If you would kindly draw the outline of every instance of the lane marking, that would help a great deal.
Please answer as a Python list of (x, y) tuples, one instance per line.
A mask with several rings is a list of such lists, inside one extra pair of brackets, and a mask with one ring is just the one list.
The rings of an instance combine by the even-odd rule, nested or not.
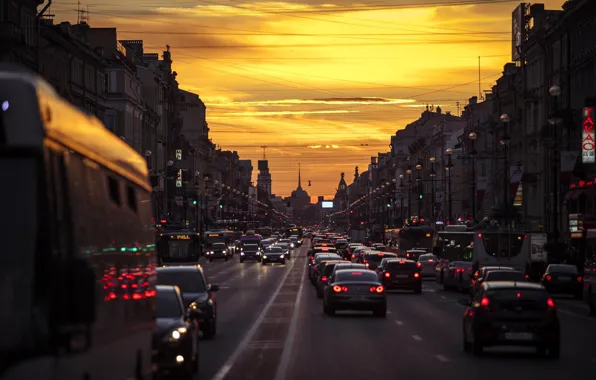
[(445, 300), (448, 298), (445, 296), (441, 296), (441, 299)]
[(288, 369), (293, 348), (297, 329), (300, 307), (304, 285), (305, 283), (306, 266), (304, 266), (300, 280), (300, 284), (294, 305), (294, 307), (289, 329), (284, 346), (281, 358), (275, 376), (274, 380), (284, 380), (286, 377), (286, 373)]
[(405, 324), (401, 321), (397, 320), (395, 322), (398, 326), (402, 326)]
[(420, 336), (416, 335), (412, 335), (412, 338), (417, 341), (421, 341), (423, 340)]
[(227, 375), (240, 356), (249, 345), (249, 344), (264, 320), (266, 315), (269, 311), (279, 293), (284, 285), (286, 280), (290, 274), (294, 265), (295, 261), (292, 261), (274, 293), (273, 293), (268, 302), (262, 310), (262, 311), (235, 350), (225, 363), (213, 377), (212, 380), (223, 380)]
[(439, 355), (441, 354), (435, 356), (439, 361), (444, 362), (449, 362), (449, 359), (443, 355)]

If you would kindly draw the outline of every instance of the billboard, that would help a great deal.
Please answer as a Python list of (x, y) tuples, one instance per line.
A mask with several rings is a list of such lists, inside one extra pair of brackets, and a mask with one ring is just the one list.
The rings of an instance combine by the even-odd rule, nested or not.
[(594, 120), (595, 115), (593, 107), (584, 107), (583, 110), (582, 135), (582, 163), (595, 163), (596, 161), (595, 143)]
[(512, 12), (512, 60), (517, 62), (520, 58), (520, 50), (523, 42), (526, 38), (526, 11), (529, 4), (522, 3)]
[(324, 208), (332, 208), (334, 207), (333, 202), (334, 201), (325, 201), (321, 202), (321, 207)]

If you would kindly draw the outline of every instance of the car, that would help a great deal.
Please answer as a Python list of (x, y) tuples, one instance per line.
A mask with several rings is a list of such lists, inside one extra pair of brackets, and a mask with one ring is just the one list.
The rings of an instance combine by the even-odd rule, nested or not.
[(255, 242), (253, 243), (245, 242), (240, 249), (240, 258), (239, 260), (241, 264), (246, 260), (255, 260), (260, 263), (262, 257), (261, 252), (261, 247)]
[(211, 262), (215, 259), (223, 259), (227, 262), (230, 256), (227, 245), (222, 242), (218, 242), (213, 244), (206, 250), (206, 256), (209, 262)]
[(318, 264), (319, 268), (317, 271), (317, 275), (313, 285), (315, 286), (316, 292), (318, 298), (323, 298), (323, 292), (328, 283), (330, 277), (335, 265), (345, 261), (337, 258), (329, 260), (325, 260)]
[(308, 274), (309, 278), (314, 285), (314, 281), (315, 282), (318, 269), (318, 265), (321, 261), (335, 259), (344, 260), (340, 256), (336, 254), (318, 253), (313, 257), (309, 263)]
[(291, 257), (291, 252), (292, 248), (290, 244), (290, 243), (280, 240), (280, 242), (276, 243), (275, 246), (278, 247), (282, 248), (284, 250), (284, 254), (286, 259), (290, 259)]
[(319, 243), (317, 244), (313, 244), (308, 251), (308, 256), (313, 256), (315, 253), (320, 252), (324, 250), (335, 249), (334, 245), (330, 243)]
[(402, 290), (411, 290), (416, 294), (422, 294), (422, 287), (421, 264), (414, 261), (401, 258), (395, 258), (393, 259), (383, 260), (382, 265), (377, 271), (380, 282), (384, 285), (387, 290), (391, 289)]
[(291, 240), (294, 245), (293, 247), (300, 247), (302, 244), (302, 240), (299, 236), (295, 235), (291, 235), (289, 239)]
[(424, 254), (419, 256), (418, 261), (422, 265), (421, 269), (421, 275), (424, 279), (424, 277), (436, 277), (436, 267), (438, 264), (438, 260), (436, 256), (432, 254)]
[(411, 250), (407, 250), (406, 253), (405, 258), (407, 259), (414, 260), (418, 260), (419, 257), (428, 253), (426, 250), (420, 249), (413, 249)]
[(511, 267), (499, 266), (488, 266), (479, 268), (477, 272), (473, 274), (470, 283), (470, 287), (469, 291), (471, 298), (474, 298), (477, 291), (481, 286), (485, 279), (487, 274), (491, 271), (496, 270), (506, 270), (515, 271), (515, 269)]
[(546, 355), (552, 359), (560, 359), (560, 326), (555, 303), (546, 290), (542, 285), (528, 282), (498, 281), (494, 282), (484, 282), (478, 290), (472, 302), (465, 299), (460, 302), (467, 305), (463, 319), (463, 350), (481, 356), (485, 347), (498, 346), (534, 346), (540, 354)]
[(542, 277), (541, 282), (550, 293), (561, 293), (573, 295), (577, 299), (582, 299), (583, 295), (583, 286), (584, 288), (583, 277), (578, 272), (577, 267), (573, 265), (563, 264), (552, 264), (547, 267), (544, 275)]
[(373, 243), (370, 249), (377, 251), (384, 251), (386, 250), (386, 246), (384, 244), (380, 243)]
[(155, 330), (152, 342), (152, 363), (156, 368), (158, 376), (166, 376), (172, 374), (185, 378), (193, 377), (198, 370), (199, 364), (198, 350), (199, 332), (197, 324), (188, 317), (192, 312), (187, 312), (179, 288), (174, 286), (157, 285), (156, 289)]
[(181, 266), (161, 267), (156, 269), (157, 277), (157, 285), (163, 285), (178, 286), (181, 292), (185, 307), (198, 310), (194, 315), (199, 325), (205, 339), (211, 339), (216, 335), (217, 327), (217, 302), (215, 294), (219, 289), (218, 285), (209, 283), (204, 273), (203, 268), (199, 265), (193, 266)]
[(393, 253), (373, 251), (368, 251), (363, 257), (363, 262), (369, 270), (375, 270), (384, 258), (397, 258), (397, 255)]
[(375, 272), (368, 270), (359, 270), (347, 269), (338, 271), (330, 278), (329, 283), (324, 292), (323, 310), (325, 314), (332, 316), (337, 311), (341, 310), (372, 311), (375, 316), (380, 317), (386, 317), (387, 313), (387, 304), (385, 290), (384, 286), (380, 283)]
[(288, 255), (287, 251), (281, 246), (276, 245), (269, 247), (263, 252), (262, 261), (261, 260), (262, 265), (267, 265), (265, 264), (270, 263), (277, 262), (275, 263), (285, 264), (286, 259)]

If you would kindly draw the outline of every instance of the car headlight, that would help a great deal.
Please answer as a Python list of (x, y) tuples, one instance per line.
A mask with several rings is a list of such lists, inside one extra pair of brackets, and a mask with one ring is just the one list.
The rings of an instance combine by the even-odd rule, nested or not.
[(187, 331), (186, 327), (181, 327), (174, 330), (169, 334), (168, 339), (171, 341), (178, 341)]
[(280, 255), (280, 258), (283, 259), (284, 259), (284, 254)]
[(243, 256), (245, 255), (244, 252), (241, 252), (240, 255)]
[(292, 244), (290, 244), (291, 247), (295, 247), (294, 246), (293, 242)]
[(267, 256), (265, 255), (264, 254), (263, 259), (267, 259)]

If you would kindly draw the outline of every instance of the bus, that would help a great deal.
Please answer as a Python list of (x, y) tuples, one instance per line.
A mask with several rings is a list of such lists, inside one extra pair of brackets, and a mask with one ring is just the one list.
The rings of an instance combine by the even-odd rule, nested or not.
[(403, 255), (407, 251), (415, 248), (418, 249), (423, 249), (431, 252), (434, 244), (434, 238), (433, 236), (434, 232), (432, 228), (428, 226), (407, 226), (399, 230), (398, 235), (398, 249)]
[(286, 237), (294, 236), (295, 235), (302, 239), (303, 235), (303, 229), (300, 227), (293, 226), (287, 229), (286, 230)]
[(477, 264), (478, 267), (491, 266), (503, 266), (512, 267), (520, 271), (525, 274), (529, 274), (531, 262), (531, 240), (528, 235), (520, 232), (516, 232), (483, 230), (484, 231), (450, 232), (439, 232), (436, 244), (436, 253), (442, 260), (453, 261), (468, 261)]
[(200, 256), (200, 235), (194, 232), (184, 231), (168, 231), (159, 234), (157, 242), (158, 261), (159, 265), (170, 265), (174, 264), (179, 265), (195, 265), (198, 263)]
[(3, 221), (0, 231), (3, 253), (0, 257), (0, 292), (3, 311), (0, 315), (0, 349), (3, 359), (0, 369), (0, 380), (47, 379), (79, 380), (148, 379), (152, 376), (152, 338), (155, 331), (155, 236), (152, 230), (151, 188), (145, 159), (118, 137), (108, 131), (97, 118), (85, 114), (57, 95), (51, 86), (37, 76), (7, 67), (0, 67), (0, 172), (2, 176), (0, 198)]
[(223, 242), (229, 247), (234, 245), (235, 236), (233, 231), (226, 231), (221, 230), (217, 231), (206, 231), (203, 236), (203, 253), (210, 249), (213, 243)]

